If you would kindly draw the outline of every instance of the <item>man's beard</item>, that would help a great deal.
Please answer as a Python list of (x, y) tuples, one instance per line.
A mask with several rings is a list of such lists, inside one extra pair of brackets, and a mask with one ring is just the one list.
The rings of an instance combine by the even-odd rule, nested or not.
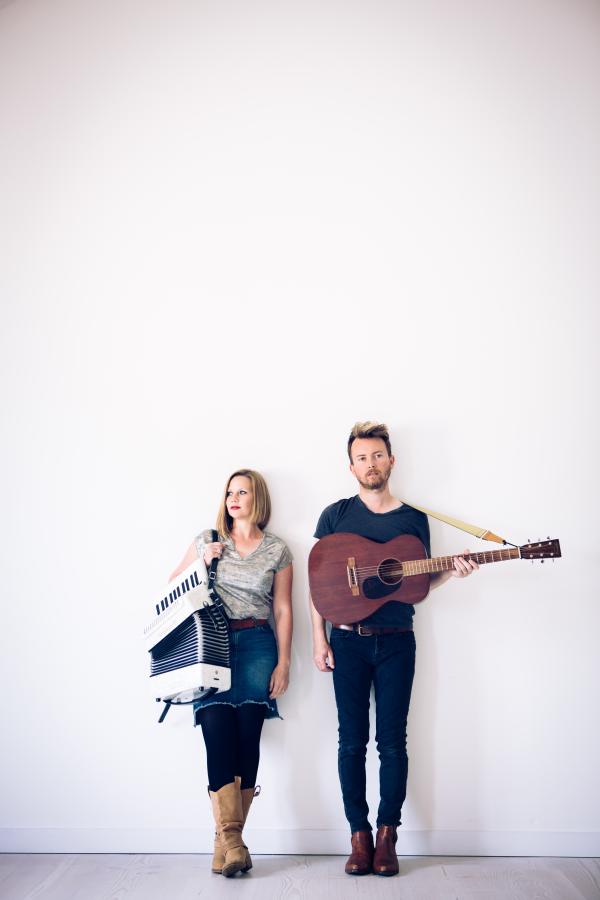
[(379, 473), (379, 475), (373, 478), (363, 481), (359, 479), (359, 483), (364, 489), (374, 491), (382, 489), (385, 486), (389, 479), (391, 474), (391, 468), (385, 473)]

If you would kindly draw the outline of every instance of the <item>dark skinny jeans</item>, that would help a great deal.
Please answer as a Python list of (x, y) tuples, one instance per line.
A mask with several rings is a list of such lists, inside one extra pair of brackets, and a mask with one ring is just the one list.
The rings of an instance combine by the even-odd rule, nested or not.
[(366, 751), (369, 738), (369, 708), (371, 685), (374, 686), (376, 714), (376, 744), (380, 761), (380, 801), (376, 825), (400, 825), (401, 810), (406, 794), (408, 759), (406, 747), (406, 726), (415, 666), (415, 637), (412, 631), (373, 636), (362, 636), (354, 632), (333, 628), (330, 639), (335, 661), (333, 676), (339, 727), (338, 767), (345, 812), (352, 832), (372, 829), (368, 820), (368, 805), (366, 799)]

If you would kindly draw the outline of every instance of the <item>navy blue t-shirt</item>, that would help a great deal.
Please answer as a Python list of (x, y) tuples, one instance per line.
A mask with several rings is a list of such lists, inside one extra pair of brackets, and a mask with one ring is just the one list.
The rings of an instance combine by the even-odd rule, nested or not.
[[(352, 533), (382, 543), (400, 535), (409, 534), (418, 538), (423, 544), (427, 552), (427, 556), (431, 556), (429, 527), (426, 515), (405, 504), (398, 508), (385, 513), (373, 513), (358, 496), (353, 497), (337, 501), (326, 508), (320, 516), (314, 536), (319, 539), (327, 535), (337, 533)], [(411, 628), (415, 606), (391, 600), (370, 616), (363, 620), (363, 624), (392, 627)]]

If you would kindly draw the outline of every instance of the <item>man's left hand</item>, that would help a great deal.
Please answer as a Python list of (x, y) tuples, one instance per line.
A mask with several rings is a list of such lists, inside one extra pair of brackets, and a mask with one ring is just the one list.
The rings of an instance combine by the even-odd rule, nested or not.
[(467, 577), (480, 567), (474, 559), (466, 559), (465, 557), (470, 554), (470, 550), (466, 549), (464, 552), (465, 556), (460, 556), (454, 557), (454, 568), (451, 573), (453, 577), (462, 578)]

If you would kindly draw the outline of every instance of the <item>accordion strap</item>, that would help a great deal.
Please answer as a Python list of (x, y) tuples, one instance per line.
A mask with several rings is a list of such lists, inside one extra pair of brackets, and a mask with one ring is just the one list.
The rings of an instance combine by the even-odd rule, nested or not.
[[(222, 601), (215, 588), (216, 571), (219, 559), (218, 557), (214, 557), (211, 561), (208, 571), (208, 589), (210, 597), (217, 608), (228, 621), (228, 618)], [(212, 532), (212, 542), (218, 542), (219, 538), (218, 532), (213, 529)]]

